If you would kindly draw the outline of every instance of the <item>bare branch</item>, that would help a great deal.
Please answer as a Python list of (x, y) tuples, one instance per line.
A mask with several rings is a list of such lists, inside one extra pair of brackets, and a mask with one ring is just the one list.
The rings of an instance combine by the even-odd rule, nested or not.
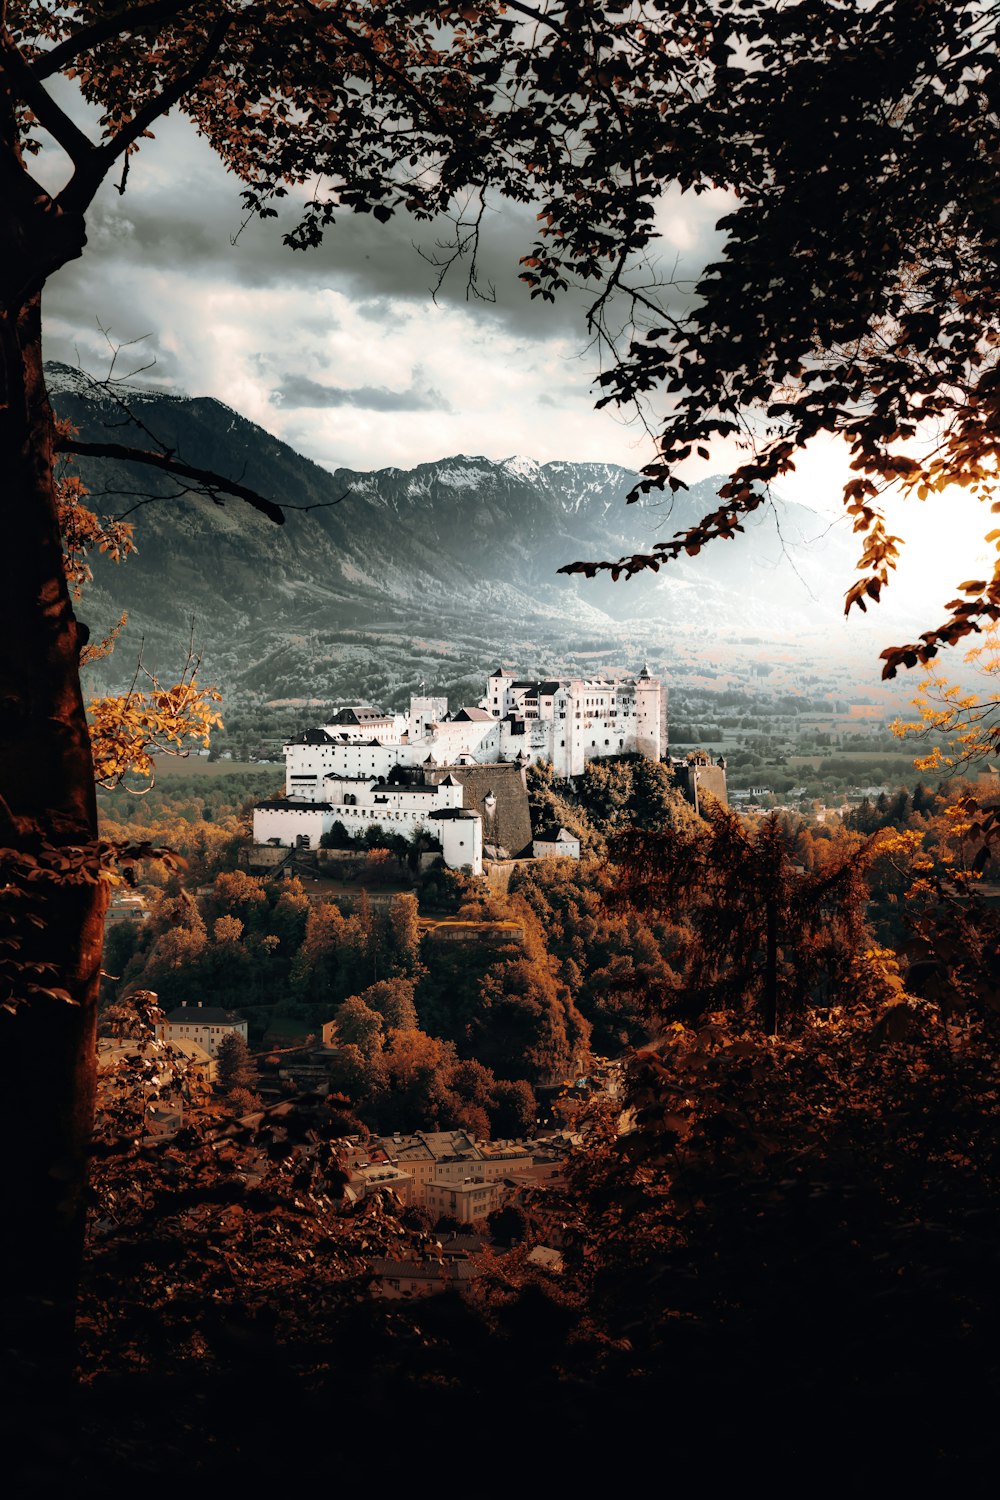
[(285, 522), (284, 509), (241, 483), (226, 478), (214, 472), (185, 463), (172, 455), (141, 449), (118, 443), (83, 441), (71, 435), (58, 435), (55, 445), (57, 451), (88, 457), (106, 458), (145, 465), (200, 484), (210, 493), (221, 491), (241, 499), (279, 526)]

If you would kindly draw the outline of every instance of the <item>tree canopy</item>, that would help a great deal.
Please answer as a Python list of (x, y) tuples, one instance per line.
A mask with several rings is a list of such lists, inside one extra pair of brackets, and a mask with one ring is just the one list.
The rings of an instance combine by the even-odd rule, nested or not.
[[(295, 250), (315, 246), (340, 211), (455, 220), (453, 253), (475, 281), (475, 245), (488, 191), (537, 207), (539, 232), (521, 267), (534, 294), (549, 299), (577, 280), (592, 287), (591, 326), (606, 351), (605, 399), (628, 402), (661, 392), (668, 403), (659, 456), (643, 486), (681, 486), (679, 466), (718, 439), (745, 444), (712, 516), (645, 555), (578, 567), (630, 574), (734, 533), (815, 436), (844, 438), (855, 471), (843, 498), (863, 544), (861, 576), (847, 604), (878, 598), (900, 549), (879, 508), (884, 487), (896, 483), (920, 496), (957, 484), (985, 493), (997, 472), (997, 81), (994, 10), (972, 0), (941, 7), (926, 0), (803, 0), (780, 6), (737, 0), (607, 4), (391, 0), (376, 5), (330, 0), (0, 0), (0, 466), (6, 511), (0, 561), (0, 906), (4, 968), (27, 976), (28, 1002), (0, 1013), (0, 1133), (8, 1143), (2, 1277), (19, 1295), (3, 1340), (21, 1355), (13, 1380), (28, 1398), (67, 1364), (66, 1329), (78, 1262), (94, 1084), (94, 1030), (110, 850), (97, 840), (93, 757), (78, 675), (88, 635), (72, 611), (53, 458), (84, 446), (54, 424), (42, 369), (41, 296), (49, 276), (85, 252), (88, 210), (104, 182), (125, 192), (145, 135), (174, 107), (184, 111), (245, 186), (247, 212), (271, 217), (283, 197), (298, 207), (286, 239)], [(657, 209), (668, 185), (732, 192), (722, 259), (703, 274), (687, 311), (636, 266), (654, 238)], [(540, 1077), (587, 1039), (561, 979), (527, 959), (511, 959), (488, 994), (493, 1018), (518, 1030)], [(349, 977), (334, 951), (349, 922), (289, 909), (281, 919), (353, 994), (378, 982), (379, 930), (365, 911), (353, 918)], [(1000, 579), (965, 579), (945, 622), (885, 656), (889, 676), (1000, 616)], [(95, 450), (149, 462), (282, 521), (282, 497), (264, 497), (239, 480), (193, 471), (177, 455), (110, 445)], [(213, 933), (227, 963), (250, 946), (254, 901), (220, 889)], [(405, 1081), (416, 1050), (395, 1043), (386, 1066)], [(208, 944), (194, 921), (174, 933), (175, 949)], [(498, 1032), (494, 1063), (518, 1081)], [(59, 1089), (38, 1087), (38, 1059)], [(399, 913), (400, 941), (413, 925)]]
[[(149, 0), (109, 4), (0, 0), (0, 472), (4, 474), (5, 532), (0, 561), (0, 916), (5, 925), (3, 991), (11, 988), (0, 1074), (4, 1138), (19, 1145), (10, 1160), (8, 1222), (0, 1256), (5, 1281), (21, 1292), (11, 1343), (43, 1381), (66, 1363), (66, 1333), (81, 1239), (87, 1146), (93, 1110), (95, 1020), (110, 851), (98, 843), (92, 748), (78, 675), (89, 632), (75, 619), (64, 564), (63, 527), (53, 465), (56, 452), (102, 453), (147, 462), (201, 485), (215, 501), (226, 491), (280, 524), (283, 508), (239, 480), (192, 470), (178, 455), (119, 444), (85, 445), (53, 422), (42, 365), (42, 292), (52, 274), (85, 252), (88, 211), (101, 185), (113, 179), (124, 193), (144, 137), (170, 109), (183, 109), (244, 185), (247, 211), (270, 217), (277, 199), (293, 194), (301, 211), (287, 238), (294, 249), (314, 245), (340, 208), (385, 219), (400, 208), (422, 219), (444, 212), (457, 215), (456, 256), (474, 234), (487, 186), (526, 202), (568, 153), (595, 162), (591, 181), (601, 183), (617, 108), (600, 31), (537, 20), (533, 8), (400, 3), (372, 6), (341, 0)], [(613, 198), (587, 205), (568, 195), (588, 269), (628, 230)], [(55, 1101), (39, 1094), (29, 1060), (42, 1056), (62, 1085)], [(74, 87), (89, 109), (75, 109)], [(580, 111), (592, 91), (597, 108)]]
[[(732, 196), (721, 257), (700, 274), (689, 308), (677, 310), (635, 293), (635, 336), (604, 373), (605, 401), (630, 401), (654, 392), (666, 397), (658, 461), (647, 468), (641, 490), (683, 487), (683, 463), (723, 439), (740, 449), (715, 511), (699, 524), (634, 557), (572, 566), (591, 575), (600, 568), (629, 576), (736, 533), (817, 436), (840, 438), (851, 471), (842, 496), (860, 543), (859, 577), (847, 591), (846, 609), (878, 600), (900, 555), (901, 539), (889, 531), (880, 501), (890, 487), (921, 500), (959, 485), (988, 501), (998, 476), (998, 214), (995, 163), (1000, 137), (995, 9), (972, 0), (945, 6), (910, 0), (803, 0), (778, 6), (754, 0), (721, 0), (710, 6), (671, 6), (697, 33), (687, 85), (664, 98), (676, 71), (666, 44), (672, 20), (653, 19), (647, 72), (631, 71), (625, 84), (638, 182), (630, 189), (651, 205), (669, 180), (685, 189), (726, 188)], [(883, 652), (885, 677), (923, 661), (1000, 615), (1000, 572), (959, 581), (946, 618), (910, 642)], [(631, 101), (657, 98), (666, 118), (631, 111)], [(566, 260), (557, 239), (550, 241), (550, 265)]]

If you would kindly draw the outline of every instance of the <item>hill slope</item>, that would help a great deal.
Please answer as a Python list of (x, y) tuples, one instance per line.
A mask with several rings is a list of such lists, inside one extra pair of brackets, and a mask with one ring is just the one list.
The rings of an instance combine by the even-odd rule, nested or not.
[[(441, 679), (455, 681), (498, 652), (554, 654), (582, 634), (672, 638), (712, 632), (724, 621), (777, 636), (792, 635), (822, 614), (839, 614), (841, 590), (853, 564), (851, 540), (802, 505), (782, 504), (749, 525), (746, 538), (625, 583), (557, 574), (561, 563), (636, 551), (700, 518), (715, 502), (715, 481), (705, 481), (672, 501), (623, 502), (639, 476), (615, 465), (456, 456), (405, 470), (327, 472), (216, 400), (135, 390), (128, 399), (135, 420), (186, 461), (240, 479), (292, 510), (280, 529), (235, 499), (222, 506), (183, 493), (163, 475), (113, 461), (80, 461), (97, 509), (135, 520), (139, 554), (118, 570), (99, 558), (84, 613), (98, 628), (128, 608), (130, 644), (145, 638), (147, 659), (172, 665), (193, 630), (213, 675), (230, 692), (326, 697), (351, 691), (355, 664), (369, 693), (377, 684), (386, 698), (406, 688), (406, 665), (396, 673), (385, 649), (386, 681), (371, 684), (372, 646), (382, 643), (418, 646), (422, 661), (442, 656)], [(87, 438), (150, 444), (112, 401), (65, 366), (48, 366), (54, 404)]]

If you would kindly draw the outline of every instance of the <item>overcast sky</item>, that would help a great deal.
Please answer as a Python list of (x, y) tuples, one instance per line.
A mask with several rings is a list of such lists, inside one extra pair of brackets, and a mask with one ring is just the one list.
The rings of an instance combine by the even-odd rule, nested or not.
[[(433, 301), (436, 271), (421, 255), (437, 255), (435, 227), (395, 219), (387, 225), (345, 213), (320, 250), (303, 253), (284, 248), (276, 221), (249, 224), (232, 245), (242, 223), (239, 187), (182, 117), (161, 124), (133, 163), (125, 196), (108, 183), (90, 213), (88, 251), (50, 283), (45, 305), (47, 355), (103, 373), (108, 351), (99, 324), (121, 343), (147, 335), (129, 356), (134, 365), (156, 360), (144, 377), (190, 393), (217, 396), (327, 467), (407, 466), (461, 452), (501, 458), (517, 452), (538, 459), (609, 460), (637, 468), (653, 454), (647, 435), (613, 411), (594, 412), (597, 354), (588, 344), (581, 297), (567, 296), (555, 308), (531, 299), (517, 278), (518, 257), (530, 251), (535, 225), (530, 211), (506, 209), (488, 214), (483, 237), (483, 279), (496, 285), (496, 303), (467, 301), (464, 270), (456, 266)], [(691, 279), (718, 243), (713, 227), (726, 205), (722, 194), (673, 200), (664, 211), (662, 270)], [(46, 171), (59, 175), (54, 153)]]
[[(89, 244), (83, 257), (50, 281), (44, 305), (47, 355), (102, 376), (108, 369), (107, 331), (115, 344), (142, 339), (119, 357), (118, 374), (151, 364), (141, 377), (176, 391), (216, 397), (327, 468), (409, 467), (456, 454), (615, 462), (637, 470), (654, 455), (644, 428), (613, 408), (594, 411), (598, 357), (585, 334), (583, 296), (566, 295), (554, 307), (531, 298), (517, 278), (518, 257), (530, 251), (535, 225), (530, 211), (497, 207), (484, 226), (482, 280), (495, 284), (496, 302), (468, 301), (462, 266), (453, 270), (434, 301), (436, 229), (396, 219), (383, 226), (368, 216), (344, 215), (318, 251), (294, 252), (283, 246), (277, 221), (243, 223), (238, 185), (182, 116), (163, 121), (133, 162), (125, 196), (107, 183), (89, 215)], [(929, 506), (890, 506), (890, 522), (909, 542), (895, 590), (944, 597), (984, 559), (982, 508), (961, 492)], [(729, 205), (722, 192), (668, 197), (658, 217), (663, 249), (656, 269), (678, 284), (668, 295), (675, 307), (722, 242), (714, 226)], [(817, 443), (779, 487), (785, 496), (844, 519), (839, 497), (847, 472), (842, 448)], [(690, 480), (726, 471), (735, 455), (716, 443), (708, 461), (689, 468)], [(57, 188), (64, 168), (55, 150), (38, 164), (44, 185)]]

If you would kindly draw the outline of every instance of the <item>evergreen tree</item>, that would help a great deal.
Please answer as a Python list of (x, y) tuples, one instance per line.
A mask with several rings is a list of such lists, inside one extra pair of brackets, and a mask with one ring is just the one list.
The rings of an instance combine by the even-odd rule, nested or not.
[(237, 1090), (251, 1090), (257, 1079), (256, 1068), (245, 1039), (238, 1032), (231, 1032), (220, 1043), (216, 1056), (217, 1079), (220, 1086), (227, 1094)]

